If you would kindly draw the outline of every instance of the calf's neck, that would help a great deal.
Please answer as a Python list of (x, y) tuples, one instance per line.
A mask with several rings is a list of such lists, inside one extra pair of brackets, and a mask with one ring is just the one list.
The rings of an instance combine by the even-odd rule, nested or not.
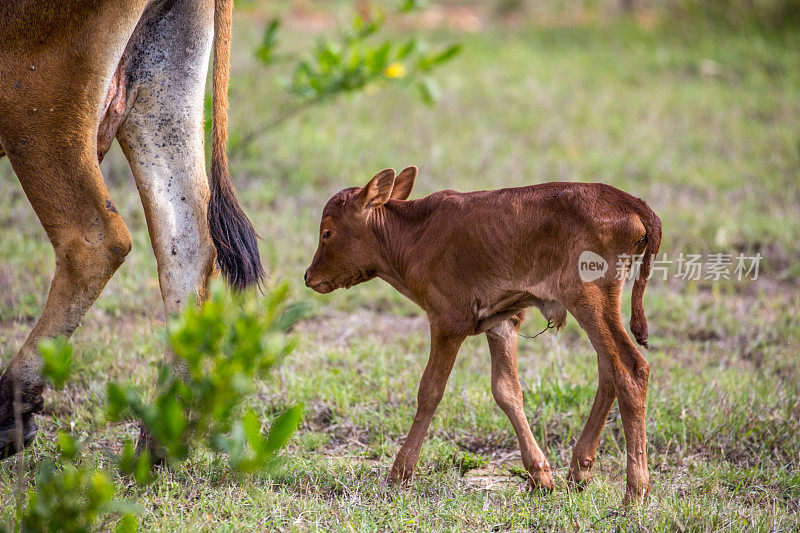
[(621, 314), (622, 288), (631, 257), (643, 254), (639, 274), (633, 285), (631, 331), (640, 345), (647, 346), (648, 333), (642, 300), (653, 257), (661, 244), (661, 221), (645, 202), (608, 185), (593, 183), (549, 183), (525, 187), (465, 193), (445, 190), (417, 200), (408, 200), (418, 171), (411, 166), (397, 175), (391, 168), (379, 172), (363, 188), (346, 188), (332, 197), (323, 210), (318, 249), (305, 275), (306, 285), (321, 294), (379, 277), (420, 306), (428, 315), (431, 338), (430, 356), (419, 385), (417, 414), (389, 474), (390, 482), (401, 482), (411, 477), (432, 417), (440, 401), (458, 351), (466, 335), (486, 334), (491, 356), (493, 396), (514, 427), (519, 440), (522, 459), (533, 486), (551, 490), (553, 482), (550, 465), (533, 436), (523, 409), (523, 396), (517, 372), (517, 338), (526, 307), (537, 307), (552, 326), (563, 327), (568, 311), (586, 332), (598, 355), (599, 387), (586, 425), (574, 448), (567, 479), (580, 488), (589, 480), (602, 428), (615, 398), (618, 402), (626, 439), (627, 457), (626, 502), (641, 502), (648, 490), (645, 415), (649, 365), (626, 333)]

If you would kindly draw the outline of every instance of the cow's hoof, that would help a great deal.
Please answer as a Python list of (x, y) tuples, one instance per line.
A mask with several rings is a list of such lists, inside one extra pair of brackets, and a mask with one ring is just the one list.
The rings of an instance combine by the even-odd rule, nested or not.
[(33, 441), (37, 433), (38, 428), (32, 416), (29, 416), (23, 420), (22, 427), (18, 426), (12, 422), (0, 428), (0, 460), (4, 459), (18, 453)]
[(34, 414), (41, 412), (44, 404), (42, 394), (45, 386), (44, 381), (40, 380), (23, 386), (11, 376), (10, 370), (6, 370), (0, 377), (0, 460), (4, 459), (19, 452), (30, 444), (34, 439), (37, 432), (37, 428), (34, 418)]
[(151, 465), (156, 466), (160, 466), (165, 465), (167, 453), (166, 449), (159, 445), (150, 434), (143, 423), (140, 426), (140, 434), (136, 449), (136, 454), (140, 455), (147, 452)]

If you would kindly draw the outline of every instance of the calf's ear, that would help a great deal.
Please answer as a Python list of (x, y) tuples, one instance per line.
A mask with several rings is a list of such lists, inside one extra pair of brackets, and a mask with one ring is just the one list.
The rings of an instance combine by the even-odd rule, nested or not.
[(376, 174), (363, 188), (359, 194), (358, 198), (358, 202), (363, 209), (378, 207), (384, 204), (390, 197), (393, 188), (395, 177), (395, 171), (392, 169), (385, 169)]
[(412, 191), (418, 171), (417, 166), (409, 166), (396, 176), (390, 198), (400, 200), (406, 200), (410, 195)]

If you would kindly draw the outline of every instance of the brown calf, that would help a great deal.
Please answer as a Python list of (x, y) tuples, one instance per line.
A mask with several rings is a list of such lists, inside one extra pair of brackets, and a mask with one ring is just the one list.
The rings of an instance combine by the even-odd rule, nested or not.
[[(599, 385), (589, 419), (573, 451), (568, 478), (579, 487), (586, 483), (595, 459), (599, 436), (614, 399), (618, 398), (627, 444), (627, 479), (626, 502), (641, 502), (649, 488), (645, 430), (645, 409), (649, 366), (625, 332), (620, 310), (623, 279), (615, 273), (619, 258), (645, 253), (640, 274), (633, 287), (631, 330), (639, 343), (647, 347), (647, 324), (641, 304), (652, 256), (659, 250), (662, 223), (645, 202), (605, 184), (551, 183), (519, 188), (465, 193), (442, 191), (421, 199), (408, 201), (418, 171), (409, 167), (396, 176), (392, 169), (380, 171), (365, 187), (345, 189), (331, 198), (323, 210), (318, 249), (305, 275), (306, 285), (323, 294), (379, 276), (426, 311), (430, 323), (431, 354), (420, 383), (416, 417), (391, 469), (389, 480), (398, 483), (411, 477), (428, 427), (440, 400), (460, 346), (466, 336), (486, 333), (492, 360), (492, 389), (495, 400), (509, 418), (518, 436), (523, 462), (534, 486), (552, 489), (551, 467), (533, 436), (523, 410), (523, 396), (517, 373), (517, 337), (526, 307), (535, 306), (558, 328), (564, 325), (568, 310), (586, 332), (598, 354)], [(581, 276), (578, 259), (585, 250), (598, 255), (594, 261), (610, 265), (602, 276)]]

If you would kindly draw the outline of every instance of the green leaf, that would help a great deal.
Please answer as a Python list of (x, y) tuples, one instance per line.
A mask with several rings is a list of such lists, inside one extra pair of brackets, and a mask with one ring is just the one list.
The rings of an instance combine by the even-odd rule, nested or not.
[(88, 496), (91, 501), (100, 503), (112, 500), (114, 495), (114, 486), (106, 474), (100, 471), (93, 471), (90, 476)]
[(304, 316), (307, 315), (311, 308), (311, 303), (303, 301), (292, 304), (286, 307), (276, 321), (275, 324), (276, 330), (285, 331), (289, 329)]
[(74, 437), (60, 430), (57, 435), (57, 438), (61, 456), (65, 459), (69, 460), (73, 460), (77, 457), (80, 447), (78, 442)]
[(56, 389), (62, 389), (71, 372), (72, 368), (73, 354), (72, 348), (65, 339), (59, 337), (54, 339), (43, 339), (38, 343), (38, 348), (42, 358), (43, 364), (41, 371), (42, 376), (49, 380)]
[(408, 13), (421, 8), (423, 4), (425, 4), (424, 0), (403, 0), (399, 9), (400, 13)]
[(131, 475), (138, 484), (142, 485), (149, 484), (155, 479), (151, 472), (151, 463), (148, 450), (137, 455), (134, 445), (128, 439), (123, 446), (122, 455), (118, 457), (116, 462), (121, 473), (127, 475)]
[(265, 29), (260, 46), (256, 49), (256, 55), (263, 64), (268, 65), (274, 61), (274, 51), (277, 45), (277, 35), (280, 24), (280, 20), (277, 18), (273, 18)]
[(372, 51), (370, 61), (370, 67), (373, 74), (379, 75), (382, 73), (388, 62), (389, 53), (392, 46), (390, 42), (385, 42), (383, 45)]
[(421, 80), (417, 85), (423, 100), (426, 104), (431, 105), (435, 104), (441, 98), (441, 91), (439, 88), (437, 83), (432, 78), (426, 77)]
[(183, 432), (188, 425), (178, 398), (171, 396), (165, 398), (160, 406), (162, 426), (163, 430), (162, 435), (165, 441), (165, 445), (180, 441)]
[(105, 413), (108, 420), (112, 422), (120, 421), (130, 416), (131, 412), (137, 410), (140, 405), (138, 394), (128, 387), (124, 388), (117, 384), (112, 382), (107, 385), (106, 391), (106, 408)]
[(450, 60), (456, 56), (460, 52), (462, 48), (461, 44), (453, 44), (437, 55), (432, 59), (431, 65), (436, 65), (441, 64)]
[(129, 513), (124, 514), (115, 528), (115, 533), (135, 533), (138, 529), (138, 520), (136, 516)]
[(418, 42), (416, 38), (412, 38), (407, 41), (398, 51), (396, 57), (399, 62), (409, 57), (412, 53), (416, 51), (418, 47)]
[(261, 423), (255, 414), (252, 410), (248, 410), (242, 419), (242, 425), (248, 442), (258, 456), (264, 453), (266, 449), (266, 442), (261, 432)]
[(301, 404), (297, 404), (286, 411), (272, 424), (266, 443), (265, 450), (270, 454), (274, 453), (284, 445), (295, 431), (302, 419), (302, 415), (303, 409)]
[(461, 51), (461, 44), (454, 44), (439, 52), (430, 54), (420, 57), (417, 66), (421, 72), (427, 72), (436, 67), (450, 60)]

